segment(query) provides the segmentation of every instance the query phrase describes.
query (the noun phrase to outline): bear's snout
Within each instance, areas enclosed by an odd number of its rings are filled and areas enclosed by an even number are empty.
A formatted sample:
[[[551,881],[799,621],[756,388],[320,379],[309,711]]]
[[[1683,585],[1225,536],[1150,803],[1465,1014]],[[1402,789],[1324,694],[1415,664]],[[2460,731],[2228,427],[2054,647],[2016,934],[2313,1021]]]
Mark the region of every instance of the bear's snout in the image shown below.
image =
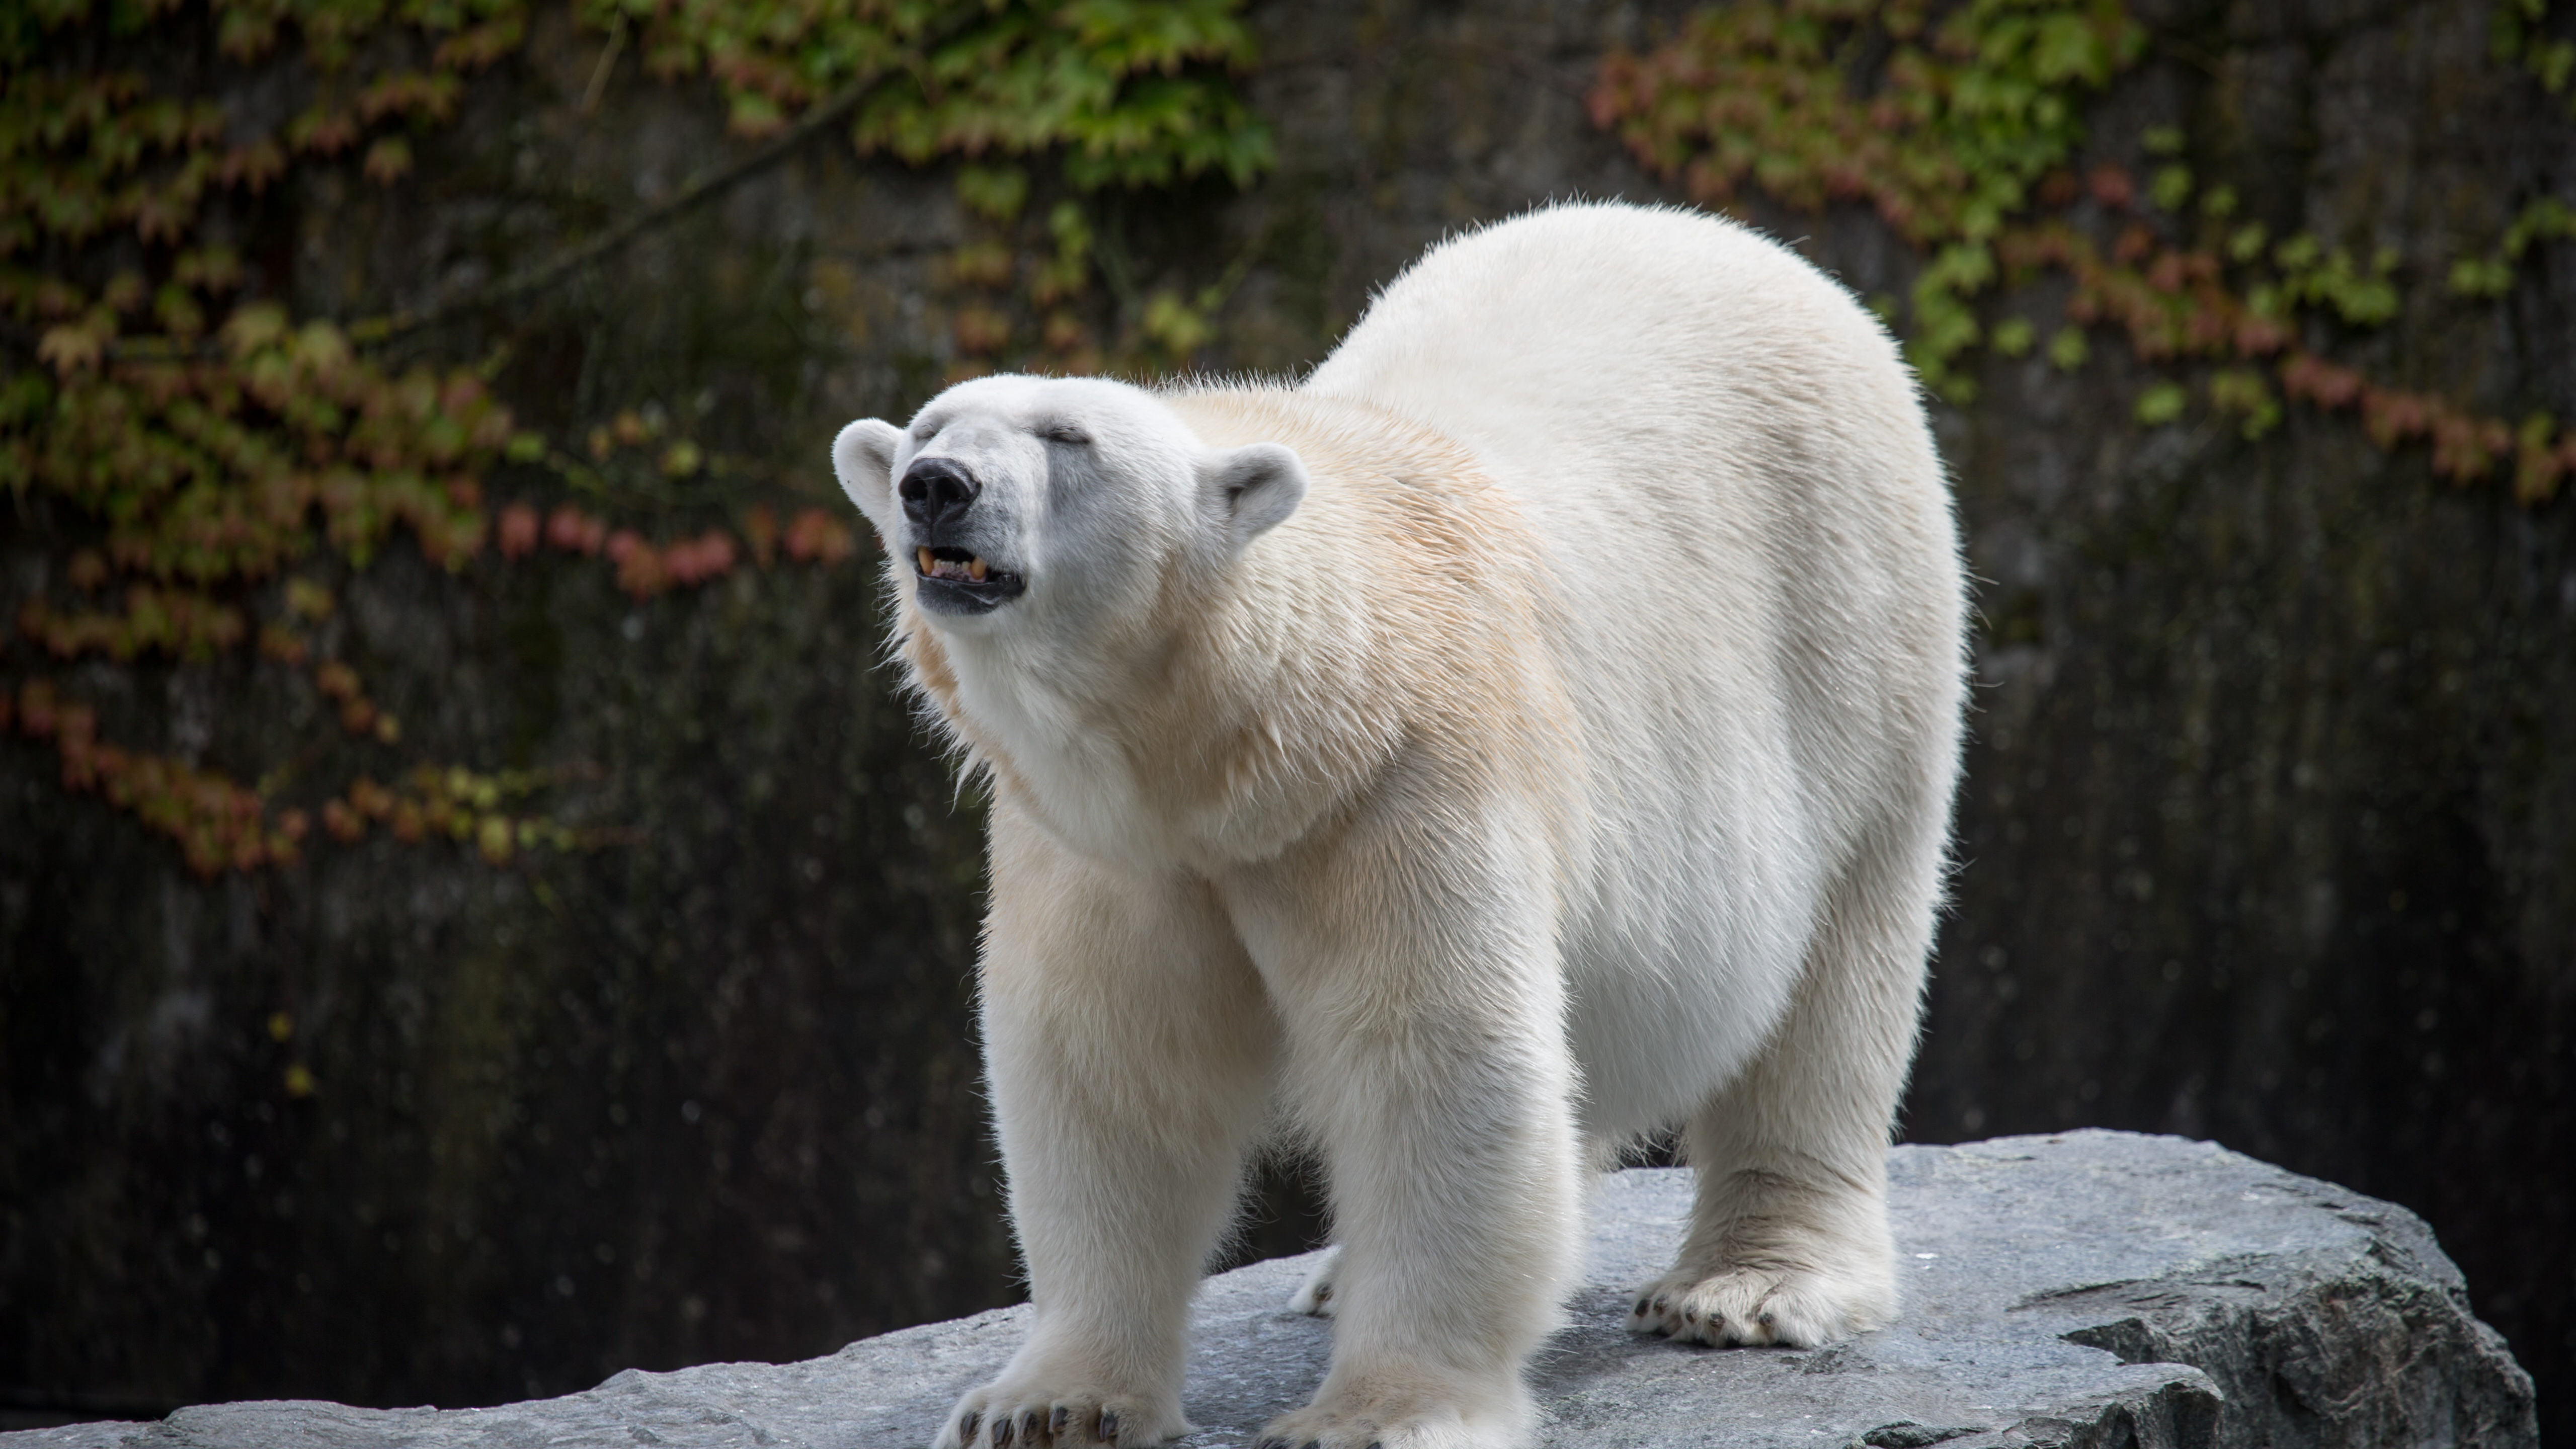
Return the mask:
[[[962,464],[947,458],[923,458],[915,460],[906,470],[897,490],[906,519],[926,538],[937,538],[944,530],[962,524],[964,514],[981,492],[980,484]]]

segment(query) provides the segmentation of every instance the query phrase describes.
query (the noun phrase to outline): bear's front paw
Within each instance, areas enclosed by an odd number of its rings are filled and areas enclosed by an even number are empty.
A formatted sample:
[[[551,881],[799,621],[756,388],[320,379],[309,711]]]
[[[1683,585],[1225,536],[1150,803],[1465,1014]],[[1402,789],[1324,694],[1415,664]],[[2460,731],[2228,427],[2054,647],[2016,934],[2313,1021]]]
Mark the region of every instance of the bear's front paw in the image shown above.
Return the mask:
[[[1192,1430],[1176,1403],[1085,1387],[1050,1387],[1034,1383],[997,1382],[965,1394],[934,1441],[933,1449],[1067,1449],[1095,1445],[1152,1446]]]
[[[1728,1268],[1704,1277],[1677,1272],[1640,1295],[1632,1308],[1630,1327],[1635,1332],[1663,1334],[1676,1340],[1715,1346],[1754,1346],[1819,1347],[1884,1324],[1892,1314],[1892,1292],[1809,1269]]]

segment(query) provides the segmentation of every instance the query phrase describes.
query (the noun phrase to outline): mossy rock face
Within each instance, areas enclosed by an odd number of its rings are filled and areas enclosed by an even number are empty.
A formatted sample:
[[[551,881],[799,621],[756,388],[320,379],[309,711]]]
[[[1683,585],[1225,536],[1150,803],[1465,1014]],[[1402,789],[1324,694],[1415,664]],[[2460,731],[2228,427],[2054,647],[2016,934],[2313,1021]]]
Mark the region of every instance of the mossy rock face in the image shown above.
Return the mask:
[[[637,603],[599,558],[482,559],[450,576],[402,545],[364,572],[310,562],[340,606],[314,633],[403,725],[399,750],[347,737],[304,677],[269,664],[56,666],[11,642],[10,677],[45,669],[100,707],[102,735],[289,783],[452,763],[540,782],[511,807],[580,835],[494,864],[456,840],[310,842],[299,865],[205,883],[130,816],[63,789],[49,748],[0,738],[0,1385],[27,1403],[116,1408],[283,1394],[452,1405],[576,1389],[623,1367],[816,1355],[862,1333],[1005,1302],[1016,1294],[978,1092],[968,982],[980,897],[977,805],[892,685],[865,529],[858,558],[830,568],[782,560]],[[2422,1211],[2537,1376],[2548,1429],[2576,1398],[2565,1355],[2576,1212],[2544,1164],[2576,1158],[2576,751],[2576,524],[2371,446],[2351,420],[2298,408],[2259,442],[2199,419],[2141,429],[2132,405],[2159,377],[2103,332],[2086,367],[1971,358],[1980,401],[1935,412],[1966,520],[1983,624],[1957,875],[1904,1130],[1932,1142],[2090,1123],[2205,1136]],[[503,358],[494,385],[522,418],[584,459],[587,430],[630,411],[661,430],[600,464],[596,495],[540,468],[494,470],[494,500],[573,501],[668,539],[765,504],[838,509],[824,449],[850,417],[907,415],[958,361],[947,254],[979,234],[946,175],[857,160],[826,138],[554,286],[403,340],[397,357]],[[1290,371],[1319,359],[1377,286],[1449,229],[1566,194],[1668,198],[1583,111],[1600,55],[1653,42],[1688,6],[1618,11],[1536,0],[1504,7],[1255,6],[1261,65],[1239,83],[1280,141],[1278,170],[1240,197],[1213,185],[1105,200],[1134,280],[1199,288],[1244,263],[1201,365]],[[2393,385],[2440,391],[2493,414],[2576,413],[2576,272],[2560,243],[2501,304],[2464,305],[2439,294],[2443,250],[2570,186],[2564,106],[2503,71],[2481,88],[2484,15],[2428,2],[2362,18],[2205,6],[2137,7],[2167,46],[2102,96],[2082,162],[2145,168],[2144,128],[2182,126],[2204,182],[2228,182],[2275,228],[2404,251],[2407,303],[2390,326],[2305,339]],[[621,81],[581,112],[598,40],[548,23],[394,188],[343,175],[226,222],[302,312],[347,315],[431,300],[555,252],[740,152],[706,91]],[[1864,295],[1905,296],[1920,262],[1868,215],[1762,212],[1753,214]],[[31,503],[0,538],[11,598],[41,587],[80,527]],[[1286,1252],[1315,1231],[1313,1195],[1279,1173],[1246,1243]],[[2043,279],[1995,304],[2053,325],[2064,289]],[[715,462],[664,472],[679,439]]]
[[[518,742],[556,783],[541,798],[590,840],[569,853],[535,845],[496,868],[471,843],[441,838],[314,848],[297,866],[202,884],[166,845],[87,798],[64,798],[32,750],[11,750],[6,919],[12,1182],[50,1185],[16,1201],[10,1281],[13,1381],[155,1400],[291,1385],[367,1399],[488,1399],[593,1381],[622,1364],[763,1356],[992,1302],[1009,1290],[966,1012],[979,868],[978,822],[880,674],[876,582],[860,568],[743,573],[691,595],[635,606],[591,572],[514,570],[456,581],[397,557],[354,580],[342,608],[371,652],[438,668],[384,672],[409,740]],[[204,692],[228,712],[247,689],[214,680]]]
[[[2435,476],[2424,448],[2378,449],[2351,420],[2293,406],[2281,428],[2249,443],[2230,419],[2195,415],[2155,429],[2128,424],[2131,401],[2159,374],[2100,346],[2093,365],[2070,378],[2038,358],[1985,364],[1979,403],[1943,419],[1984,612],[1954,915],[1946,922],[1906,1129],[1934,1141],[2098,1123],[2209,1137],[2406,1203],[2434,1222],[2466,1271],[2470,1294],[2540,1375],[2543,1406],[2569,1397],[2566,1242],[2576,1202],[2527,1166],[2575,1152],[2576,757],[2553,743],[2576,691],[2576,523],[2565,502],[2518,509],[2501,479],[2464,489]],[[2566,102],[2499,68],[2472,98],[2459,77],[2487,66],[2485,18],[2424,5],[2332,33],[2284,13],[2196,8],[2155,20],[2221,58],[2214,67],[2150,65],[2115,88],[2096,113],[2094,159],[2145,169],[2133,139],[2154,123],[2185,127],[2205,183],[2228,182],[2274,230],[2400,249],[2407,289],[2396,321],[2374,330],[2312,320],[2303,338],[2396,387],[2422,388],[2496,416],[2576,407],[2570,336],[2569,258],[2562,247],[2500,305],[2446,292],[2447,257],[2501,231],[2530,190],[2565,191]],[[2009,305],[2049,306],[2044,284]]]
[[[402,540],[363,570],[318,553],[295,569],[335,600],[305,642],[353,669],[401,735],[390,745],[344,731],[304,670],[239,653],[205,665],[54,664],[20,643],[8,663],[98,704],[102,737],[266,782],[286,802],[368,775],[398,788],[420,763],[516,780],[502,813],[540,826],[489,860],[477,832],[402,842],[380,821],[352,845],[313,830],[297,864],[201,880],[168,841],[94,795],[66,793],[52,749],[13,735],[0,748],[0,1179],[11,1183],[0,1265],[0,1385],[29,1406],[148,1406],[251,1392],[316,1393],[373,1402],[490,1402],[585,1385],[628,1365],[787,1356],[1014,1296],[969,1010],[981,871],[980,805],[893,686],[874,543],[829,480],[828,439],[851,415],[906,411],[936,383],[938,320],[912,314],[959,223],[943,183],[821,147],[689,211],[561,286],[403,338],[395,357],[496,357],[506,400],[595,471],[589,492],[540,467],[501,467],[482,480],[491,503],[573,504],[660,539],[814,507],[858,530],[861,552],[832,564],[780,557],[642,600],[620,589],[612,562],[552,550],[437,569]],[[735,152],[699,93],[639,83],[587,118],[560,93],[596,40],[541,30],[528,54],[425,146],[421,183],[390,188],[327,172],[282,204],[241,214],[236,245],[285,259],[266,279],[306,314],[352,316],[431,300],[547,256]],[[0,545],[14,598],[40,588],[86,526],[36,500]],[[623,412],[654,436],[592,460],[583,435]],[[663,464],[682,439],[711,461],[686,473]]]

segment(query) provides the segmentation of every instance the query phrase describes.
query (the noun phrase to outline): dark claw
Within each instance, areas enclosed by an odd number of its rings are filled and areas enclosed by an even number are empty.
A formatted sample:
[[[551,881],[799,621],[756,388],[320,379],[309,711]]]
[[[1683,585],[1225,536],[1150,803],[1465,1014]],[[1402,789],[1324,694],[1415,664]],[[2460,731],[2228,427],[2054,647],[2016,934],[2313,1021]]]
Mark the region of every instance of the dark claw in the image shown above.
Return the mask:
[[[1659,1314],[1668,1311],[1669,1305],[1669,1299],[1667,1295],[1657,1295],[1653,1300],[1653,1307]]]
[[[980,1410],[968,1410],[959,1421],[958,1435],[962,1444],[970,1444],[975,1440],[981,1420]]]
[[[1007,1414],[995,1418],[992,1427],[992,1442],[995,1449],[1004,1449],[1013,1442],[1013,1421]]]
[[[1316,1300],[1319,1304],[1330,1301],[1333,1292],[1332,1285],[1326,1284],[1318,1288],[1315,1295]]]
[[[1310,1439],[1304,1444],[1303,1449],[1321,1449],[1321,1444],[1319,1439]]]
[[[1034,1444],[1038,1437],[1041,1420],[1039,1411],[1031,1409],[1022,1413],[1019,1429],[1019,1438],[1025,1443]]]
[[[1255,1449],[1293,1449],[1287,1441],[1276,1436],[1265,1436],[1255,1445]]]
[[[1759,1324],[1766,1329],[1774,1327],[1776,1323],[1776,1317],[1773,1312],[1765,1311],[1759,1315]]]
[[[1632,1312],[1634,1316],[1643,1317],[1647,1312],[1650,1306],[1651,1300],[1642,1295],[1636,1302]]]
[[[1695,1326],[1700,1320],[1700,1314],[1698,1309],[1686,1309],[1683,1316],[1685,1322]]]
[[[1117,1440],[1120,1430],[1120,1416],[1115,1410],[1108,1410],[1100,1414],[1098,1434],[1102,1442],[1113,1443]]]
[[[1067,1406],[1058,1405],[1053,1411],[1049,1421],[1049,1430],[1051,1434],[1062,1434],[1070,1419],[1072,1410]]]

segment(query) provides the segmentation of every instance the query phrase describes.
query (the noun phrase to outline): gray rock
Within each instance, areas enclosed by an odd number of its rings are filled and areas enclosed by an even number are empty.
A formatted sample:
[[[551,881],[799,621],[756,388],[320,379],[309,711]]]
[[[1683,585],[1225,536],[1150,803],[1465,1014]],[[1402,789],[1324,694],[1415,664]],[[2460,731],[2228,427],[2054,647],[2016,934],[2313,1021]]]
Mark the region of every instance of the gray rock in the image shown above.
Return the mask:
[[[1923,1446],[2537,1445],[2532,1386],[2499,1337],[2471,1314],[2461,1276],[2414,1214],[2201,1142],[2090,1131],[1893,1151],[1890,1171],[1906,1289],[1904,1313],[1893,1327],[1823,1351],[1703,1350],[1630,1337],[1622,1327],[1630,1290],[1665,1266],[1689,1202],[1686,1172],[1636,1169],[1606,1179],[1596,1197],[1586,1285],[1533,1369],[1551,1445]],[[314,1401],[187,1407],[158,1424],[100,1424],[0,1436],[0,1449],[514,1449],[518,1446],[901,1446],[925,1444],[956,1395],[997,1368],[1022,1336],[1025,1306],[864,1339],[827,1358],[785,1365],[719,1364],[657,1374],[629,1370],[582,1394],[494,1408],[367,1410]],[[1217,1276],[1204,1287],[1185,1403],[1200,1428],[1193,1449],[1246,1445],[1267,1418],[1302,1401],[1323,1372],[1330,1326],[1283,1308],[1310,1262],[1283,1258]]]

